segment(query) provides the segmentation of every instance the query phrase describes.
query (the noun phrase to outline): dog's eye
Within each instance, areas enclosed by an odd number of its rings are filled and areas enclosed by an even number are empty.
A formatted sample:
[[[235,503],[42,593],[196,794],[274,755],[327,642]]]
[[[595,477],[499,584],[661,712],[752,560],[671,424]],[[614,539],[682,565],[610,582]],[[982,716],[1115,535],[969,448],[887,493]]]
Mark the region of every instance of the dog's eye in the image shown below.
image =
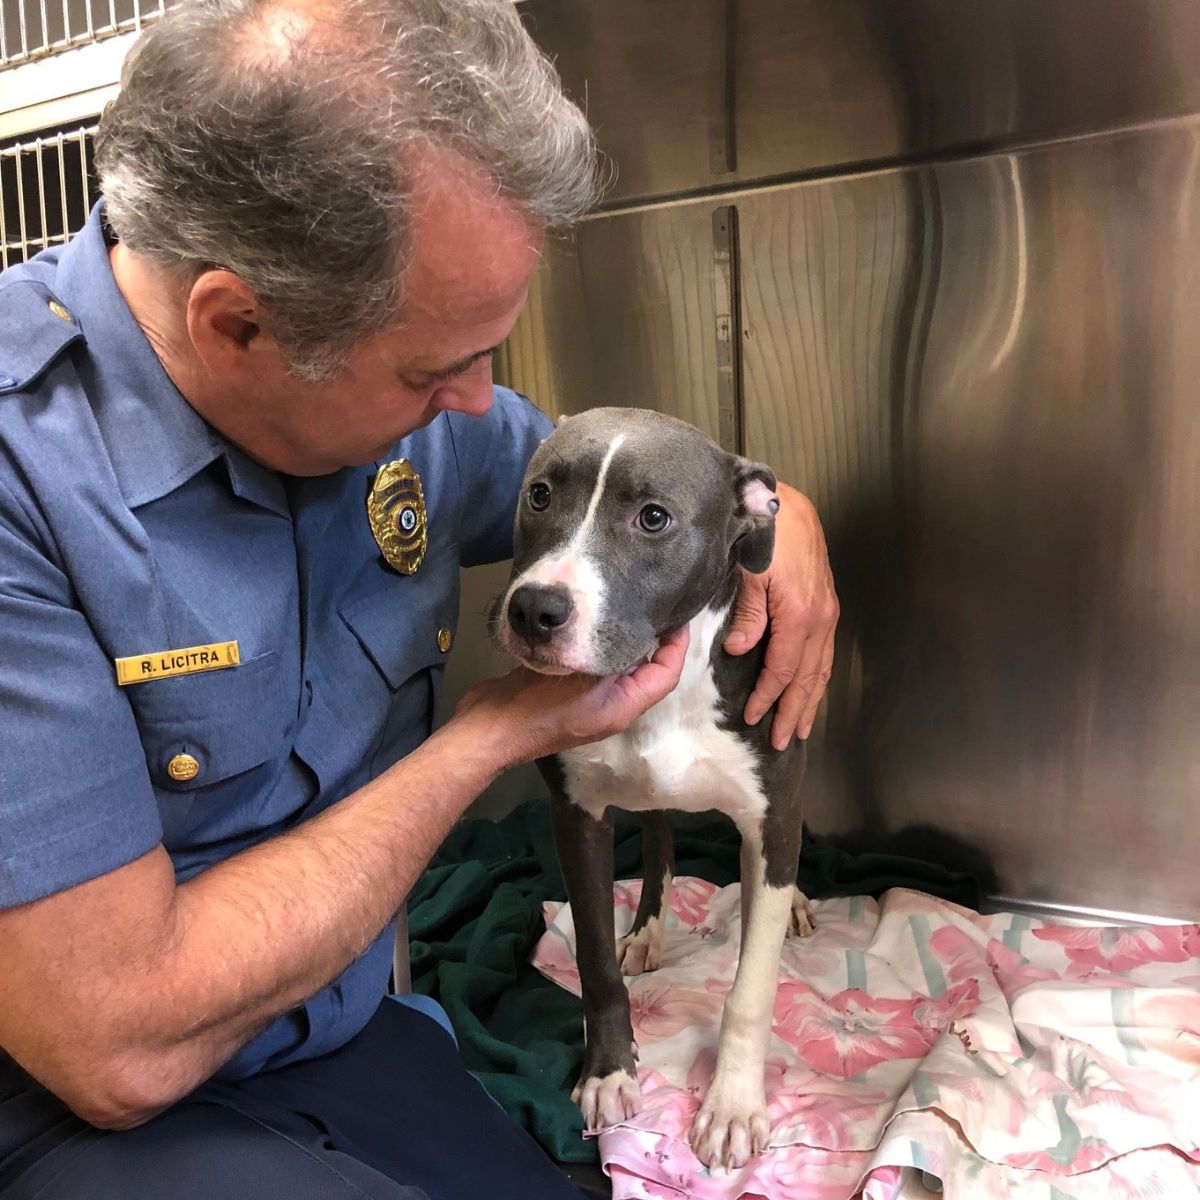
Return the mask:
[[[637,524],[644,531],[650,533],[658,533],[663,531],[671,524],[671,518],[668,512],[659,505],[651,504],[644,507],[638,515]]]
[[[528,499],[530,507],[536,511],[543,511],[549,506],[551,495],[550,487],[541,481],[531,485],[528,492]]]

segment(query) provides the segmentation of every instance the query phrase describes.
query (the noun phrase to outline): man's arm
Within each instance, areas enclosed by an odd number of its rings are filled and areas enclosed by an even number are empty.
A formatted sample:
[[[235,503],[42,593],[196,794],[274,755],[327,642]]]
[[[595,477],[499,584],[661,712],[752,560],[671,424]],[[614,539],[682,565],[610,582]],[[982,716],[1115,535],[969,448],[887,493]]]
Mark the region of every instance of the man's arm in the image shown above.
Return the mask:
[[[787,746],[793,737],[809,738],[818,706],[831,676],[836,626],[840,612],[821,523],[811,502],[792,487],[780,481],[778,491],[782,504],[777,520],[775,554],[770,568],[764,575],[743,574],[743,585],[723,648],[731,654],[744,654],[760,641],[770,622],[771,631],[764,667],[744,710],[745,721],[753,726],[777,703],[771,731],[772,744],[779,750]]]
[[[298,829],[228,859],[179,887],[162,846],[125,866],[77,886],[0,914],[0,1045],[84,1119],[105,1129],[136,1126],[195,1088],[271,1020],[303,1002],[340,973],[391,919],[440,842],[473,798],[505,767],[608,735],[623,728],[676,685],[686,649],[686,633],[680,633],[632,676],[597,681],[579,677],[538,677],[523,671],[481,685],[465,697],[455,718],[416,751],[360,790]]]

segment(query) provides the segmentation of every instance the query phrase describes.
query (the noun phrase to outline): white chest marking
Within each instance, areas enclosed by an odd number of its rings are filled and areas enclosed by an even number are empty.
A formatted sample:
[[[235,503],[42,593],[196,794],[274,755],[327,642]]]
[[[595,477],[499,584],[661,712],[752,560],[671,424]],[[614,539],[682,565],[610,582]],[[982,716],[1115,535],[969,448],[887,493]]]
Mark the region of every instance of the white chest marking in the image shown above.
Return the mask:
[[[671,809],[698,812],[716,809],[730,816],[739,827],[758,829],[767,806],[753,751],[730,731],[720,728],[721,705],[710,663],[712,646],[728,611],[703,610],[690,624],[691,638],[680,683],[673,692],[621,734],[563,754],[569,799],[598,819],[609,805],[628,811]]]

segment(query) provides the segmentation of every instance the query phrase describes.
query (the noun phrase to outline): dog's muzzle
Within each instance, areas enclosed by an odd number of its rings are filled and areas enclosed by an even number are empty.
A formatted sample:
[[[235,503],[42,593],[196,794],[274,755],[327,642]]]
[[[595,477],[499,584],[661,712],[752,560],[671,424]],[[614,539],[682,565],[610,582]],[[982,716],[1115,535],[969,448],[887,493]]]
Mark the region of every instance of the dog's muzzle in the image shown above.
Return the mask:
[[[526,584],[517,588],[509,598],[507,616],[509,625],[515,635],[531,647],[542,646],[550,643],[571,617],[574,607],[570,593],[563,587]]]

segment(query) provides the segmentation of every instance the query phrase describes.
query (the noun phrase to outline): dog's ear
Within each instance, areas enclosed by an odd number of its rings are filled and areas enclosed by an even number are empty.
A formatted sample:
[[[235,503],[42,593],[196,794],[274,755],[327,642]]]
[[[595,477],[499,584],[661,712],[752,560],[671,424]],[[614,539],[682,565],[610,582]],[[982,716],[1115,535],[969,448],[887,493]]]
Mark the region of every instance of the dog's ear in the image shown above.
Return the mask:
[[[768,466],[740,457],[734,457],[734,508],[732,522],[732,557],[745,569],[756,574],[765,571],[771,563],[775,539],[775,520],[780,504],[776,491],[777,479]]]

